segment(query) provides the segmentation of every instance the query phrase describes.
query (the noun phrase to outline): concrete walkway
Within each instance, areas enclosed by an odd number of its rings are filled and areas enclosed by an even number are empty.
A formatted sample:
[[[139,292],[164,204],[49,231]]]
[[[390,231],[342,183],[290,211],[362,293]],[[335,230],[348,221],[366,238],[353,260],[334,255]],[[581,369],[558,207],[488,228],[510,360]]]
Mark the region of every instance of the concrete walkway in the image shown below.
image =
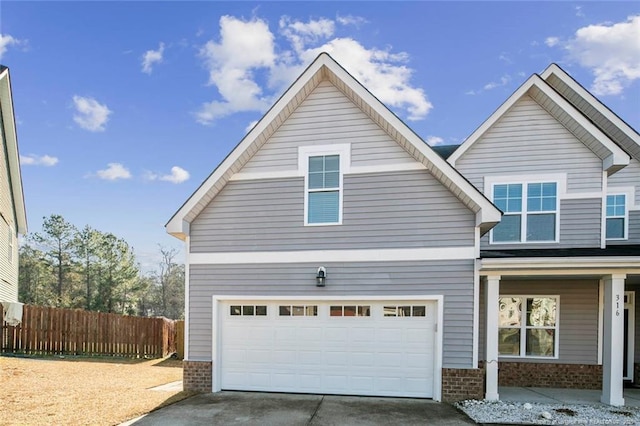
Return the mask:
[[[501,401],[516,402],[543,403],[587,404],[600,404],[601,390],[568,389],[528,387],[499,387],[499,397]],[[640,407],[640,389],[631,388],[624,389],[625,406],[630,407]]]
[[[141,418],[133,420],[127,424],[139,426],[220,425],[230,426],[237,425],[291,426],[350,425],[374,426],[403,425],[440,425],[445,426],[474,425],[473,421],[450,405],[423,399],[334,396],[222,391],[224,392],[197,395],[153,412]]]

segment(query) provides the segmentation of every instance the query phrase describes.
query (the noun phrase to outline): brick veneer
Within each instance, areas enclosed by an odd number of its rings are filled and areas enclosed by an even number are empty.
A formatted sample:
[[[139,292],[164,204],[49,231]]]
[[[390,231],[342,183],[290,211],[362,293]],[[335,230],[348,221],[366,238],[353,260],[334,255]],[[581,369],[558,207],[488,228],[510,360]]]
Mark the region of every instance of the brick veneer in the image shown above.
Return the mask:
[[[468,369],[464,369],[442,368],[442,400],[446,402],[454,402],[467,399],[483,399],[484,393],[484,384],[485,372],[484,368]]]
[[[208,392],[212,392],[212,361],[185,361],[183,363],[183,388],[185,391]]]
[[[499,366],[498,382],[500,386],[545,387],[565,388],[598,389],[602,389],[602,365],[568,364],[536,363],[508,362],[500,361]]]

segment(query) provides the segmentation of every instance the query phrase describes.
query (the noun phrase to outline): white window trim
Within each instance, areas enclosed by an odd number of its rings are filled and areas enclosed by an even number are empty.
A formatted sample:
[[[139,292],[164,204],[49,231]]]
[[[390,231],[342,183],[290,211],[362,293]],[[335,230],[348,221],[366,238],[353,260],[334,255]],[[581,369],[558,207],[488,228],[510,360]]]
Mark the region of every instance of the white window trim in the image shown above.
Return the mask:
[[[561,200],[565,198],[567,185],[567,173],[559,173],[557,174],[527,175],[497,176],[486,176],[484,180],[484,193],[493,203],[494,186],[506,184],[522,184],[522,209],[520,213],[521,217],[521,241],[493,241],[493,230],[490,231],[489,244],[502,245],[543,244],[560,243],[560,210]],[[553,240],[539,241],[526,241],[526,217],[529,213],[526,210],[527,196],[528,190],[527,185],[536,183],[556,183],[555,237]],[[530,214],[542,214],[551,212],[534,212]]]
[[[518,298],[523,300],[523,310],[521,310],[522,318],[521,317],[520,336],[520,355],[499,355],[499,358],[504,359],[510,358],[515,359],[559,359],[560,325],[560,295],[526,294],[500,294],[499,298]],[[526,323],[526,298],[556,298],[556,321],[554,329],[555,330],[554,353],[554,357],[538,356],[526,356],[526,332],[527,328]],[[534,327],[537,328],[552,328],[550,327]]]
[[[304,177],[304,226],[326,226],[341,225],[343,216],[343,175],[350,172],[351,158],[351,144],[335,144],[331,145],[324,145],[300,146],[298,149],[298,175]],[[328,155],[339,155],[340,161],[340,169],[338,193],[339,197],[338,214],[338,221],[329,223],[308,223],[308,200],[309,196],[308,183],[308,165],[309,157],[316,156],[326,156]]]
[[[606,241],[624,241],[628,240],[629,232],[628,233],[629,221],[629,211],[633,209],[635,187],[609,187],[603,198],[604,212],[602,224]],[[625,195],[625,204],[624,223],[623,238],[606,238],[606,225],[608,217],[606,213],[607,205],[607,195]],[[620,216],[615,216],[611,218],[620,218]]]

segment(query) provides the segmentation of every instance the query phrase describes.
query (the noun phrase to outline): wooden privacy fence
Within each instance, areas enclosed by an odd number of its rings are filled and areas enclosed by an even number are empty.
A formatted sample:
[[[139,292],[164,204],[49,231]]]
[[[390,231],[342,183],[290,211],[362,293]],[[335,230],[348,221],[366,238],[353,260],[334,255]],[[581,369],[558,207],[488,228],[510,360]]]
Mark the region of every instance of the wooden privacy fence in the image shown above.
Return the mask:
[[[0,352],[11,353],[120,356],[135,357],[164,357],[176,351],[176,330],[175,321],[164,318],[155,318],[124,316],[118,314],[25,305],[21,324],[15,327],[9,326],[3,321],[0,330]],[[0,314],[2,309],[0,304]]]

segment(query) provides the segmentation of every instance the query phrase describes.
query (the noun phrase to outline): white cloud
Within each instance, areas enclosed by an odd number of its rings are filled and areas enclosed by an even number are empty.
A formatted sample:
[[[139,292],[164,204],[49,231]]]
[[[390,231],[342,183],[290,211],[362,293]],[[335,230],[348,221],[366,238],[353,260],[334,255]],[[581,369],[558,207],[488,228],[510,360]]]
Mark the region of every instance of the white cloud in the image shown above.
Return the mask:
[[[310,20],[306,23],[299,21],[293,21],[288,16],[284,16],[280,19],[279,26],[282,33],[292,44],[297,51],[303,49],[306,44],[331,37],[334,33],[335,29],[335,25],[334,21],[325,18],[321,18],[317,20]]]
[[[44,166],[48,167],[56,165],[59,161],[57,157],[46,155],[39,156],[37,155],[32,154],[28,155],[20,155],[20,165],[29,165]]]
[[[157,63],[161,63],[163,60],[163,56],[165,45],[161,42],[159,46],[158,50],[149,50],[145,52],[142,56],[142,72],[149,74],[151,74],[153,69],[153,65]]]
[[[169,174],[161,175],[153,172],[147,171],[144,175],[144,179],[149,181],[153,181],[158,180],[170,182],[176,184],[182,183],[186,181],[190,178],[189,172],[178,166],[173,166]]]
[[[484,85],[483,88],[485,91],[494,89],[498,87],[506,86],[511,80],[511,77],[508,75],[503,75],[498,82],[491,82]]]
[[[132,176],[128,169],[125,168],[122,164],[118,163],[108,163],[108,167],[103,170],[98,170],[96,174],[101,179],[113,181],[120,179],[130,179]]]
[[[467,95],[478,95],[486,91],[492,90],[499,87],[503,87],[508,85],[512,81],[512,77],[507,74],[501,77],[498,81],[492,81],[484,85],[481,89],[473,90],[469,90],[464,93]],[[517,74],[520,75],[520,73]]]
[[[209,124],[221,117],[238,112],[249,111],[263,112],[274,102],[281,93],[320,52],[328,52],[357,79],[385,104],[404,113],[410,121],[424,119],[432,107],[422,88],[413,87],[410,82],[413,70],[407,66],[409,55],[403,52],[393,53],[391,49],[368,48],[352,38],[334,37],[336,21],[342,25],[363,22],[355,17],[338,17],[335,21],[325,18],[320,18],[303,22],[284,16],[280,19],[278,36],[271,32],[266,21],[257,18],[247,21],[224,15],[220,20],[220,42],[210,41],[201,49],[200,54],[209,70],[209,83],[218,89],[221,98],[205,104],[196,114],[196,120],[204,124]],[[291,46],[290,50],[285,49],[287,43]]]
[[[628,17],[624,22],[590,25],[577,30],[574,37],[562,46],[568,51],[570,59],[591,70],[595,77],[590,89],[597,95],[618,95],[635,80],[640,79],[640,15]]]
[[[434,146],[441,145],[444,143],[444,139],[440,137],[436,136],[427,136],[426,141],[427,144],[431,146]]]
[[[357,27],[361,26],[363,24],[369,23],[368,22],[365,18],[357,16],[349,15],[344,16],[338,15],[337,14],[336,20],[339,24],[344,25],[353,25]]]
[[[560,46],[568,52],[570,62],[576,62],[583,67],[591,70],[595,77],[590,89],[595,95],[618,95],[635,80],[640,79],[640,15],[628,17],[626,21],[615,23],[608,23],[589,25],[578,29],[573,37],[567,41],[562,42],[556,37],[548,37],[545,42],[550,47]],[[580,8],[575,9],[581,14]]]
[[[228,16],[221,16],[220,21],[220,42],[210,41],[205,44],[200,51],[200,56],[204,59],[209,71],[209,84],[215,85],[222,99],[204,104],[202,108],[197,114],[197,120],[204,124],[209,124],[217,119],[239,111],[264,111],[270,105],[270,98],[263,95],[262,89],[254,79],[254,71],[272,67],[276,58],[274,50],[274,37],[265,21],[255,18],[250,21],[244,21]]]
[[[76,96],[73,96],[74,105],[76,109],[76,113],[73,118],[76,123],[83,129],[94,132],[100,132],[105,130],[105,126],[112,112],[105,104],[101,104],[93,98],[87,97]]]
[[[561,40],[557,37],[547,37],[545,40],[545,44],[550,47],[553,47],[557,45],[560,41]]]
[[[18,45],[22,42],[21,41],[7,34],[1,34],[0,32],[0,60],[6,52],[9,46],[14,46]]]
[[[176,184],[182,183],[188,180],[190,176],[189,172],[177,166],[171,167],[171,173],[166,175],[160,176],[159,179],[163,181],[167,181]]]

